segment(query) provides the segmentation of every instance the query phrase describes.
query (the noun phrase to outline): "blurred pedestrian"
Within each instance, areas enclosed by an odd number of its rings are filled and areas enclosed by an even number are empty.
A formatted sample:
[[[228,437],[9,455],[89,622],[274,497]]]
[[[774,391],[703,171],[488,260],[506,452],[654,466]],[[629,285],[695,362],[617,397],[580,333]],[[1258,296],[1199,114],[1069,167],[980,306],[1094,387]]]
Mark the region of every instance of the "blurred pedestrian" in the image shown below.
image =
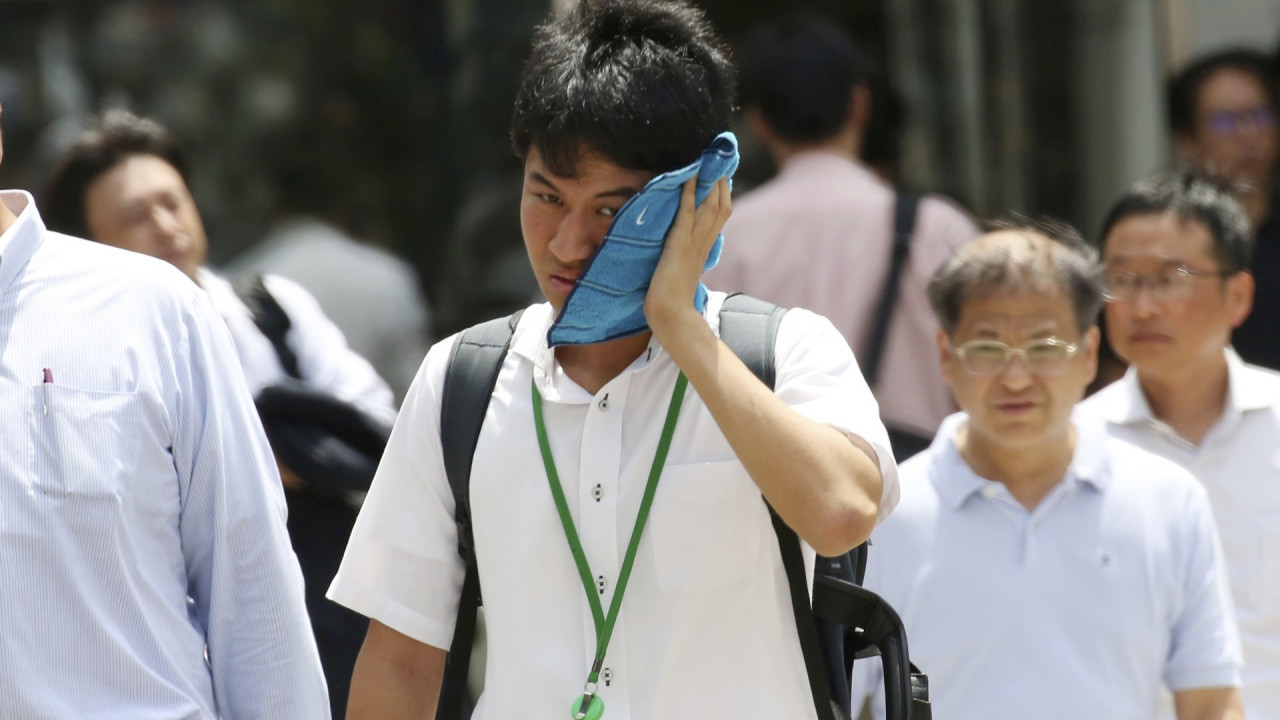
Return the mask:
[[[301,574],[289,546],[279,477],[224,325],[205,294],[164,263],[46,230],[32,197],[21,190],[0,192],[0,411],[0,589],[0,714],[7,718],[162,718],[311,720],[330,717],[325,682],[306,618]]]
[[[1240,719],[1240,651],[1218,539],[1206,494],[1185,469],[1152,453],[1109,437],[1101,424],[1073,412],[1095,372],[1103,278],[1096,254],[1066,225],[1039,223],[1012,225],[986,235],[959,251],[932,280],[928,293],[940,325],[935,341],[944,374],[962,411],[946,420],[929,450],[902,465],[901,504],[876,534],[864,584],[899,610],[911,638],[911,659],[929,673],[935,716],[955,720],[1129,720],[1154,718],[1161,688],[1173,689],[1179,720]],[[878,688],[879,662],[867,659],[854,666],[855,698]],[[883,717],[883,705],[877,694],[876,717]]]
[[[726,291],[740,291],[794,307],[805,307],[831,319],[853,348],[875,394],[899,460],[923,448],[954,405],[939,372],[933,346],[934,323],[924,292],[933,271],[955,249],[978,234],[977,228],[959,208],[938,196],[919,198],[899,193],[859,160],[872,112],[866,63],[850,39],[838,27],[812,16],[801,15],[760,28],[746,48],[742,68],[742,86],[747,122],[779,166],[778,176],[738,200],[725,232],[729,242],[720,265],[708,274],[708,284]],[[902,265],[895,265],[895,237],[903,235]],[[881,335],[875,330],[882,317],[885,324]]]
[[[1254,312],[1233,332],[1232,343],[1245,361],[1280,371],[1280,188],[1275,184],[1280,138],[1277,116],[1280,109],[1270,58],[1253,50],[1228,50],[1211,53],[1188,65],[1170,81],[1168,89],[1169,119],[1176,153],[1183,162],[1232,182],[1232,192],[1244,209],[1256,244],[1250,268],[1255,279]]]
[[[1112,434],[1190,469],[1207,491],[1220,529],[1242,643],[1244,659],[1242,697],[1250,720],[1280,720],[1280,552],[1280,411],[1280,374],[1244,362],[1230,346],[1232,332],[1249,314],[1255,283],[1248,270],[1252,246],[1246,214],[1227,187],[1193,173],[1171,173],[1140,182],[1123,195],[1112,208],[1103,226],[1102,249],[1108,280],[1107,318],[1112,347],[1131,365],[1126,377],[1087,400],[1082,407],[1104,417]]]
[[[258,276],[252,284],[236,287],[206,267],[207,243],[204,228],[187,183],[188,165],[180,144],[158,123],[119,110],[105,113],[63,153],[48,187],[49,227],[169,261],[205,291],[230,331],[241,367],[254,394],[283,478],[289,510],[288,529],[306,580],[307,606],[330,688],[334,716],[344,716],[347,685],[366,625],[361,617],[325,599],[323,591],[337,570],[356,512],[348,492],[366,490],[394,415],[392,391],[367,362],[348,348],[340,330],[324,314],[315,299],[300,286],[279,276]]]

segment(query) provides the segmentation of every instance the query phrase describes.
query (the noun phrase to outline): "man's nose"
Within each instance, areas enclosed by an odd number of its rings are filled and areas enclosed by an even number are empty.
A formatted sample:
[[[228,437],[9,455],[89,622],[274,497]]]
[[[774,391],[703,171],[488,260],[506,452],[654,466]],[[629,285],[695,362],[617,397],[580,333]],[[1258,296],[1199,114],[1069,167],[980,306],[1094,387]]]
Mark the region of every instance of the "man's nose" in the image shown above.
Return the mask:
[[[1127,303],[1131,313],[1136,317],[1143,318],[1149,318],[1157,313],[1161,305],[1156,296],[1156,290],[1150,282],[1142,282],[1136,288],[1131,298]]]
[[[550,244],[550,249],[557,259],[566,264],[580,263],[588,260],[603,241],[603,230],[593,219],[571,211],[563,217]]]
[[[1023,389],[1031,385],[1033,378],[1026,356],[1020,353],[1015,353],[1010,358],[1008,363],[999,376],[1000,383],[1007,389],[1015,391]]]

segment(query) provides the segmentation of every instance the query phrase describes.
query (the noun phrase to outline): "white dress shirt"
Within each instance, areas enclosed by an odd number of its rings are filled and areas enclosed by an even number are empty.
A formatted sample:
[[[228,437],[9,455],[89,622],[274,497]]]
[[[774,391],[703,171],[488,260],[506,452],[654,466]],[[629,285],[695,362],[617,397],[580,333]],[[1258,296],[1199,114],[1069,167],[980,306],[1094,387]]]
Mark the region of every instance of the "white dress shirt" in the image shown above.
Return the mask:
[[[958,413],[947,420],[930,448],[901,466],[901,502],[895,514],[874,533],[864,586],[885,598],[904,619],[911,658],[929,677],[934,716],[951,720],[1149,720],[1155,716],[1162,687],[1178,690],[1239,685],[1240,650],[1219,544],[1205,492],[1187,472],[1173,463],[1108,436],[1100,424],[1077,416],[1078,446],[1066,475],[1031,512],[1012,496],[1005,485],[977,476],[961,457],[953,438],[967,417]],[[878,658],[854,663],[854,703],[874,690],[873,715],[884,718],[882,682]]]
[[[545,342],[553,311],[543,303],[524,312],[505,362],[476,448],[470,491],[488,642],[485,683],[475,720],[563,720],[571,701],[581,693],[596,648],[592,615],[548,487],[533,423],[530,385],[535,381],[542,396],[550,447],[590,568],[603,584],[602,605],[609,607],[679,368],[655,341],[631,366],[592,395],[567,377]],[[606,659],[600,691],[611,720],[690,717],[774,720],[815,717],[778,546],[762,496],[695,391],[689,387]],[[434,346],[412,385],[329,597],[432,647],[450,647],[464,569],[458,554],[453,499],[444,470],[438,428],[442,383],[454,337]],[[876,406],[847,345],[829,322],[805,310],[787,313],[777,335],[777,394],[798,413],[866,438],[878,450],[884,482],[882,517],[896,504],[896,472]],[[706,317],[715,331],[723,293],[711,293]]]
[[[302,579],[284,526],[284,494],[224,325],[197,286],[163,261],[46,231],[29,194],[6,191],[1,198],[20,217],[0,239],[0,457],[0,717],[26,720],[327,718],[327,692],[303,603]],[[54,382],[42,382],[46,367]]]
[[[299,372],[307,385],[332,394],[390,423],[395,419],[394,397],[390,388],[368,361],[350,348],[342,332],[325,314],[314,297],[298,284],[280,276],[263,275],[264,286],[289,318],[290,327],[284,339],[297,358]],[[206,268],[201,268],[197,275],[200,286],[208,293],[217,311],[225,320],[251,392],[255,395],[267,386],[285,380],[288,376],[272,343],[255,324],[252,314],[227,280]]]
[[[1220,531],[1239,624],[1244,656],[1242,695],[1249,720],[1280,720],[1280,373],[1243,363],[1234,350],[1227,350],[1228,394],[1223,414],[1198,447],[1178,436],[1168,425],[1154,417],[1132,367],[1123,378],[1083,402],[1082,409],[1104,417],[1112,435],[1174,461],[1191,471],[1207,491]]]

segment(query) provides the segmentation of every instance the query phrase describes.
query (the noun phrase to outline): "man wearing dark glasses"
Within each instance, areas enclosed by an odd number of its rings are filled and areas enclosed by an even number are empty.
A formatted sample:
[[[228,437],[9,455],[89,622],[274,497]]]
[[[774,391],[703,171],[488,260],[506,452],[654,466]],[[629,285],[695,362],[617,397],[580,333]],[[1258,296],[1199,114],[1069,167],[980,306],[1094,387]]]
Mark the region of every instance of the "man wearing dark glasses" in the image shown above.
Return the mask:
[[[1280,314],[1280,219],[1275,178],[1280,141],[1280,129],[1277,125],[1278,100],[1271,58],[1253,50],[1237,49],[1210,53],[1189,64],[1170,81],[1168,89],[1169,117],[1174,147],[1179,159],[1195,168],[1213,173],[1232,183],[1231,193],[1243,206],[1256,247],[1252,268],[1258,281],[1255,302],[1260,311],[1247,318],[1233,338],[1237,349],[1245,361],[1280,370],[1280,332],[1274,319]]]
[[[951,257],[932,281],[928,293],[940,326],[937,339],[943,375],[962,411],[946,420],[929,449],[900,466],[902,499],[896,512],[876,532],[864,583],[900,611],[911,639],[911,658],[929,673],[935,715],[959,720],[1153,719],[1162,689],[1173,689],[1179,720],[1239,718],[1240,653],[1212,514],[1202,488],[1178,465],[1107,436],[1103,424],[1074,412],[1095,372],[1099,339],[1096,317],[1103,301],[1103,275],[1095,254],[1067,225],[1040,223],[1009,227],[984,236]],[[855,694],[879,686],[877,662],[855,664]]]

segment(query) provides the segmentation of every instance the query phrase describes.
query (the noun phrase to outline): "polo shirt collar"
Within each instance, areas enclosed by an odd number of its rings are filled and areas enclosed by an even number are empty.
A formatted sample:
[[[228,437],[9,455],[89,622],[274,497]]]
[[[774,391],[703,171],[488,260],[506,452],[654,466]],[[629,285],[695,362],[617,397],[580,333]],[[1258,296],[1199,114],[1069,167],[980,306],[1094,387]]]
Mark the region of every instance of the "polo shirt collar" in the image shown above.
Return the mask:
[[[1228,379],[1227,401],[1223,411],[1224,418],[1248,411],[1270,408],[1280,404],[1280,387],[1273,383],[1263,383],[1253,382],[1254,369],[1247,366],[1234,349],[1228,346],[1224,351],[1227,365]],[[1099,414],[1105,420],[1118,424],[1132,424],[1158,422],[1140,385],[1136,368],[1131,365],[1117,385],[1115,398],[1099,407]]]
[[[46,229],[31,195],[24,191],[0,191],[0,202],[4,202],[17,217],[15,223],[0,236],[0,288],[7,287],[22,269],[41,244]]]
[[[962,412],[949,416],[943,423],[931,444],[930,457],[936,471],[929,474],[942,501],[953,510],[958,509],[970,498],[985,491],[990,487],[1002,487],[1001,483],[984,478],[976,474],[961,455],[955,441],[956,434],[969,417]],[[1073,486],[1089,485],[1099,492],[1104,492],[1112,482],[1105,429],[1102,424],[1076,411],[1071,420],[1077,432],[1076,448],[1070,465],[1061,483]]]
[[[1226,414],[1233,409],[1238,412],[1266,409],[1280,405],[1280,386],[1273,382],[1255,382],[1257,369],[1249,367],[1232,347],[1225,349],[1228,371],[1228,405]]]

